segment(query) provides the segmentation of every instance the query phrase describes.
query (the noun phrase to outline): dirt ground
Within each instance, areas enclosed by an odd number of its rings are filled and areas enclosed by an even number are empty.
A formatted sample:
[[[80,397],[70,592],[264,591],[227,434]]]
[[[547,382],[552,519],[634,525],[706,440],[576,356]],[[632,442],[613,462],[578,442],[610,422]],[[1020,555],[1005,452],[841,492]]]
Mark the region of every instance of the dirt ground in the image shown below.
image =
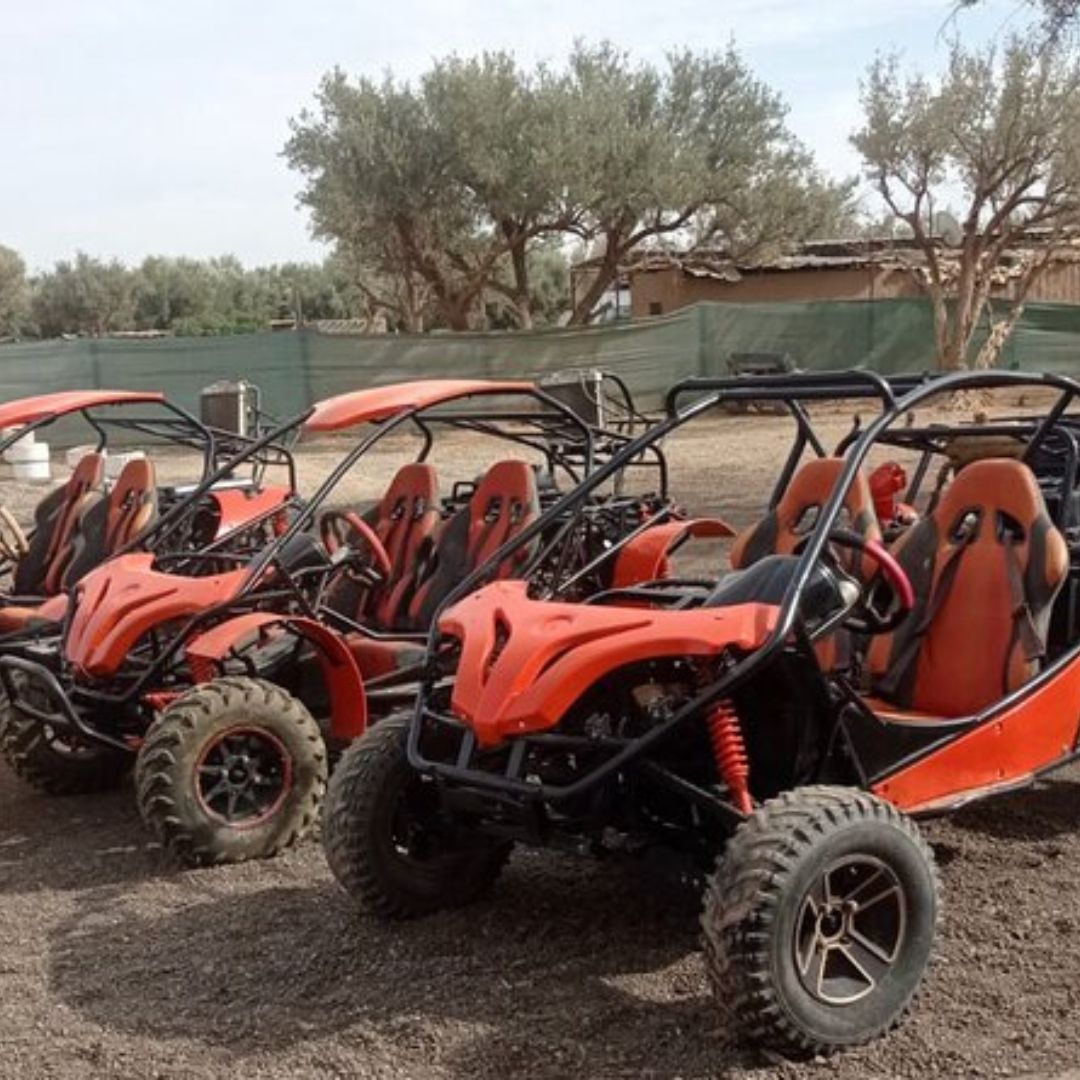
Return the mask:
[[[1080,767],[1062,773],[1038,787],[924,826],[941,865],[947,909],[936,962],[912,1017],[893,1036],[864,1050],[795,1065],[729,1046],[710,1001],[700,956],[694,899],[671,893],[638,865],[598,864],[550,853],[517,852],[490,901],[395,928],[357,915],[329,877],[316,839],[273,862],[181,873],[166,863],[141,828],[130,787],[102,797],[54,800],[30,792],[0,768],[0,1080],[48,1078],[387,1077],[692,1077],[801,1078],[1059,1076],[1080,1062]],[[786,428],[773,418],[743,417],[671,444],[674,489],[691,508],[722,512],[741,525],[757,514]],[[302,459],[306,483],[335,455],[325,448]],[[24,515],[41,491],[22,487],[4,497]],[[848,421],[836,416],[825,423],[833,440]],[[373,493],[379,482],[367,475],[357,487]],[[166,461],[162,472],[180,471],[182,462]]]

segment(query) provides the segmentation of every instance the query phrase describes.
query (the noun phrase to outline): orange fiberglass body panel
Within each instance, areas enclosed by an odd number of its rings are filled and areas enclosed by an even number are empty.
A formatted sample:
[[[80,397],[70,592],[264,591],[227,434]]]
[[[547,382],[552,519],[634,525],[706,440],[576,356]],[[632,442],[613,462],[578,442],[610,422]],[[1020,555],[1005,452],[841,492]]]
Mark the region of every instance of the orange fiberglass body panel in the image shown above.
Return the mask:
[[[128,654],[145,633],[174,619],[185,619],[228,600],[236,594],[246,575],[244,568],[208,577],[190,577],[161,573],[151,568],[155,557],[149,553],[133,553],[119,556],[86,575],[77,588],[78,601],[66,641],[66,654],[69,661],[85,674],[100,677],[113,674],[123,665]]]
[[[242,489],[225,489],[218,491],[211,490],[210,494],[218,505],[219,520],[215,539],[219,539],[266,516],[284,505],[292,495],[291,490],[285,486],[270,486],[253,491]]]
[[[37,422],[49,416],[57,416],[97,406],[131,403],[159,403],[165,400],[164,393],[157,391],[72,390],[34,396],[7,402],[0,404],[0,429]]]
[[[616,558],[612,582],[614,588],[630,587],[634,585],[667,577],[670,572],[670,556],[686,541],[693,538],[715,538],[734,537],[735,531],[720,518],[703,518],[690,520],[667,522],[650,527],[625,545]]]
[[[462,652],[452,694],[451,711],[468,723],[480,746],[493,746],[510,736],[553,729],[572,704],[600,678],[629,663],[666,657],[713,657],[728,647],[747,652],[760,646],[775,627],[779,609],[768,605],[748,604],[722,608],[679,611],[589,605],[529,600],[524,581],[500,581],[487,586],[448,609],[439,620],[439,629],[461,641]]]
[[[288,630],[309,641],[316,647],[317,657],[328,689],[332,712],[330,732],[338,738],[353,739],[363,734],[367,725],[367,711],[362,678],[358,665],[343,637],[313,619],[262,612],[251,612],[225,621],[192,639],[184,649],[199,682],[213,677],[216,664],[233,650],[242,648],[281,630]]]
[[[535,384],[525,381],[504,381],[447,379],[443,380],[421,380],[365,389],[336,396],[317,403],[304,426],[305,430],[317,432],[339,430],[368,422],[385,420],[401,412],[430,407],[456,398],[482,394],[517,393],[535,390]]]
[[[927,756],[874,785],[872,791],[909,812],[938,810],[998,787],[1013,787],[1074,753],[1080,724],[1080,655],[1042,684],[1012,703],[993,711],[978,725]],[[919,713],[918,722],[924,725],[930,721]]]

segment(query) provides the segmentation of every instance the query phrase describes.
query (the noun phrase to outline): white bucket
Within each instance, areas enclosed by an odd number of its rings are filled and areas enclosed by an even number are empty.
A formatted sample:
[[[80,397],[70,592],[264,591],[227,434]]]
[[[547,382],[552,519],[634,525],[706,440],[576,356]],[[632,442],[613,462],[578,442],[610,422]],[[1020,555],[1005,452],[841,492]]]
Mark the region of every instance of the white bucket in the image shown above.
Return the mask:
[[[39,443],[28,436],[14,443],[4,454],[4,459],[11,464],[16,464],[22,462],[31,462],[41,460],[43,452],[46,459],[48,457],[49,447],[47,443]]]
[[[133,452],[111,454],[107,456],[105,464],[105,475],[108,480],[114,480],[118,478],[124,467],[130,462],[137,460],[145,460],[146,454],[141,451],[131,451]]]
[[[15,480],[34,482],[48,482],[51,478],[49,447],[47,443],[34,443],[26,445],[21,441],[10,449],[5,456],[12,466],[12,475]]]
[[[6,440],[22,429],[24,425],[14,425],[16,426],[0,428],[0,440]],[[24,436],[24,441],[28,443],[35,443],[35,432],[31,431]]]

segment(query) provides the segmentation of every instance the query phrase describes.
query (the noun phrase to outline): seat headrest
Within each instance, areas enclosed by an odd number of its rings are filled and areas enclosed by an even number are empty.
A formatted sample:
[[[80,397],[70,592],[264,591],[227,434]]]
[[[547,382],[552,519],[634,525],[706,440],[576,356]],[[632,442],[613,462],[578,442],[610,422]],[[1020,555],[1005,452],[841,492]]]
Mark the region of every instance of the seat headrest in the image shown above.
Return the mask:
[[[399,506],[406,500],[422,503],[425,508],[435,507],[438,499],[438,484],[437,473],[434,467],[428,463],[416,462],[401,467],[395,475],[379,504],[378,513],[380,518],[389,519],[399,512]]]
[[[105,458],[101,453],[91,452],[83,456],[74,468],[68,482],[69,490],[88,490],[100,487],[103,483],[105,468]]]
[[[804,519],[810,509],[822,507],[832,494],[845,464],[841,457],[814,458],[802,464],[793,475],[775,508],[757,523],[741,533],[732,545],[729,559],[733,568],[741,568],[769,554],[790,554],[811,530],[814,522]],[[847,526],[866,536],[878,537],[880,533],[869,484],[864,472],[860,468],[846,491],[843,504],[849,519]]]
[[[776,512],[782,526],[791,526],[798,523],[798,519],[808,507],[823,505],[832,494],[845,463],[843,458],[827,457],[809,460],[799,467],[777,505]],[[860,469],[845,495],[844,503],[852,517],[873,507],[869,483]]]
[[[1021,462],[1005,458],[991,458],[974,462],[961,469],[946,488],[933,514],[946,536],[960,523],[965,513],[977,510],[999,512],[1008,516],[1026,529],[1037,519],[1046,515],[1045,502],[1035,477],[1031,470]]]
[[[155,516],[157,500],[155,469],[151,461],[145,458],[135,458],[125,464],[109,495],[107,518],[107,546],[110,553],[128,542],[141,532]]]
[[[156,473],[152,462],[146,458],[135,458],[126,463],[120,473],[110,493],[110,502],[115,505],[123,505],[129,496],[145,494],[156,489]]]
[[[521,504],[528,509],[538,498],[535,470],[527,463],[519,460],[509,459],[494,464],[487,470],[470,499],[470,511],[474,517],[484,517],[494,500],[504,500]]]

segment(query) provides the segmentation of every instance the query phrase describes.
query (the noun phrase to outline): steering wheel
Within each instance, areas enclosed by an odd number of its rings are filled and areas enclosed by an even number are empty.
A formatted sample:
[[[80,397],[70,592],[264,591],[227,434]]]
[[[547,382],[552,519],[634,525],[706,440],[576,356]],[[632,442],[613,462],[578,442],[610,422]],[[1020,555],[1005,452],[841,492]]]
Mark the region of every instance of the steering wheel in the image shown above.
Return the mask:
[[[323,543],[332,559],[337,559],[340,552],[342,561],[347,557],[349,551],[358,552],[367,549],[371,569],[375,571],[383,578],[389,577],[392,567],[390,558],[381,541],[371,526],[353,511],[327,511],[320,521],[320,532]]]
[[[903,622],[915,605],[915,592],[907,573],[881,541],[863,536],[849,529],[839,528],[830,531],[828,539],[839,546],[861,553],[876,564],[876,570],[869,582],[861,585],[861,598],[853,610],[844,620],[844,626],[858,633],[873,634],[891,633]]]
[[[0,558],[12,562],[17,562],[27,553],[29,545],[25,533],[10,511],[5,507],[0,506]]]

